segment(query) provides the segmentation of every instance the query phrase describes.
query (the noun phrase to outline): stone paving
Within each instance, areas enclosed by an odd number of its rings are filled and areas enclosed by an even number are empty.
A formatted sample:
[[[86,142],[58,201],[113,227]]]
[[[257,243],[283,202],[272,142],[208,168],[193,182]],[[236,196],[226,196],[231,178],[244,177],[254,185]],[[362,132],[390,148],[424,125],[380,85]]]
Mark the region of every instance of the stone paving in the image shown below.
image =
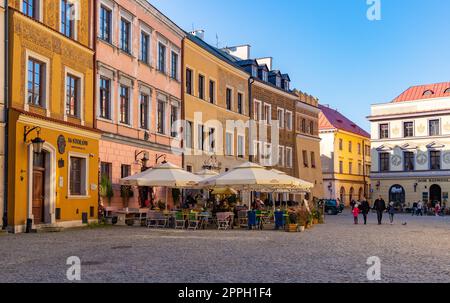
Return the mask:
[[[59,233],[25,234],[0,236],[0,282],[66,282],[67,258],[76,255],[82,260],[81,275],[82,282],[266,282],[367,282],[366,274],[368,267],[365,260],[372,255],[381,258],[381,282],[450,282],[450,217],[412,217],[408,215],[397,215],[396,224],[375,225],[376,216],[371,214],[369,225],[353,225],[350,213],[340,215],[327,217],[327,224],[317,225],[303,233],[288,233],[280,231],[245,231],[241,230],[223,231],[210,230],[198,231],[152,230],[136,227],[116,227],[70,230]]]

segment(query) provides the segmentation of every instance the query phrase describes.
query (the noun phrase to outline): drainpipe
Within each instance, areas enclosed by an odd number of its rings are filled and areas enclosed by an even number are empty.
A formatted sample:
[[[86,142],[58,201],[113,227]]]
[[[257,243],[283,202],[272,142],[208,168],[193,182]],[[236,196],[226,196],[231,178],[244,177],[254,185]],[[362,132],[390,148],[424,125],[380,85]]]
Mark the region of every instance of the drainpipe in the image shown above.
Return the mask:
[[[363,157],[363,173],[364,191],[364,198],[367,199],[368,199],[367,194],[367,190],[366,173],[366,160],[365,162],[366,156],[366,147],[364,138],[362,141]]]
[[[8,0],[4,0],[5,10],[4,22],[5,22],[4,29],[5,27],[5,56],[4,61],[5,76],[4,99],[4,115],[5,127],[4,166],[4,205],[3,222],[2,229],[6,229],[8,224],[8,217],[7,215],[8,209],[8,150],[9,146],[8,141],[8,117],[9,83],[9,21],[9,11]]]
[[[253,109],[252,84],[254,83],[255,79],[251,76],[248,80],[248,92],[249,116],[250,122],[252,121],[253,113]],[[248,134],[249,140],[249,161],[253,163],[254,158],[252,157],[254,157],[253,153],[254,153],[253,149],[252,134],[252,123],[249,123],[249,136]]]
[[[184,48],[185,40],[185,36],[182,40],[181,47],[181,69],[180,73],[181,89],[181,119],[183,122],[181,126],[182,128],[183,126],[183,135],[185,135],[185,132],[187,127],[187,123],[185,119],[185,84],[184,75],[185,71],[184,62]],[[181,165],[182,169],[185,169],[185,155],[184,151],[185,141],[184,143],[185,136],[182,137],[184,138],[180,138],[181,145],[180,146],[182,154],[181,153],[182,159],[182,163]]]

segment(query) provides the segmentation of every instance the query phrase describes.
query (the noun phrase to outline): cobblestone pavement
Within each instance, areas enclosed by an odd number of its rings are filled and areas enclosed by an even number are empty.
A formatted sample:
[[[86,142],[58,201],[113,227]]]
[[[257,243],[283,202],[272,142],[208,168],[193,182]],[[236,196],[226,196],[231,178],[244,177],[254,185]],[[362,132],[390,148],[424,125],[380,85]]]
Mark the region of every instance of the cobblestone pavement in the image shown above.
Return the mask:
[[[450,282],[450,217],[413,217],[399,214],[395,225],[386,224],[379,226],[375,224],[376,216],[371,214],[369,225],[353,225],[350,213],[335,216],[327,217],[327,224],[318,225],[303,233],[288,233],[280,231],[245,231],[241,230],[223,231],[197,231],[151,230],[135,227],[116,227],[70,230],[59,233],[25,234],[0,236],[0,282],[66,282],[67,257],[78,256],[82,259],[81,277],[83,282],[296,282],[367,282],[366,273],[369,266],[365,264],[368,257],[377,255],[381,260],[381,282]],[[408,224],[402,225],[405,220]]]

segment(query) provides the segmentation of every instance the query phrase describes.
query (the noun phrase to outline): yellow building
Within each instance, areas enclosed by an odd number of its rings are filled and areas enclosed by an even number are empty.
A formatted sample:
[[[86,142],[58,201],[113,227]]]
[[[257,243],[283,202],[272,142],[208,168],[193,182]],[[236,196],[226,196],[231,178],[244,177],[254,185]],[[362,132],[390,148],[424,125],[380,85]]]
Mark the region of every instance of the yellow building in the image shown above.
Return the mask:
[[[323,175],[324,197],[332,199],[340,199],[345,205],[349,205],[352,200],[362,200],[365,196],[369,199],[369,179],[371,162],[370,153],[370,135],[361,128],[337,111],[326,106],[319,105],[321,112],[319,119],[319,132],[321,140],[321,158]]]
[[[94,128],[94,80],[94,53],[92,49],[91,24],[92,1],[32,1],[26,2],[10,0],[9,4],[10,74],[11,84],[9,120],[8,199],[8,226],[11,232],[23,232],[28,222],[38,228],[44,226],[73,226],[97,218],[98,208],[98,142],[100,135]]]
[[[184,168],[189,171],[197,172],[207,168],[222,172],[237,166],[248,160],[248,131],[246,125],[249,121],[248,110],[248,74],[226,57],[225,53],[205,43],[201,38],[194,35],[189,35],[184,41],[184,77],[185,81],[184,96],[184,117],[186,121],[184,147],[185,151],[184,160]]]

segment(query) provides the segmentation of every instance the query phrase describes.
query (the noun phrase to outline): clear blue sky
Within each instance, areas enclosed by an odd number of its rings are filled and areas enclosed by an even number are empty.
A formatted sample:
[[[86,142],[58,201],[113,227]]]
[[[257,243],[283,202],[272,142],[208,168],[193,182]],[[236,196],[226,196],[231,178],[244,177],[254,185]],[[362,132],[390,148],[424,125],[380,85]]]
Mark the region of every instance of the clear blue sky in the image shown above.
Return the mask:
[[[252,45],[252,57],[273,56],[275,68],[290,74],[293,86],[318,97],[322,104],[329,104],[367,130],[369,125],[365,117],[370,114],[370,104],[390,101],[411,85],[450,81],[450,0],[381,0],[381,21],[369,21],[366,17],[368,6],[365,0],[216,0],[151,0],[149,1],[185,30],[202,29],[206,31],[206,41],[216,46],[216,33],[219,38],[219,47],[247,44]]]

